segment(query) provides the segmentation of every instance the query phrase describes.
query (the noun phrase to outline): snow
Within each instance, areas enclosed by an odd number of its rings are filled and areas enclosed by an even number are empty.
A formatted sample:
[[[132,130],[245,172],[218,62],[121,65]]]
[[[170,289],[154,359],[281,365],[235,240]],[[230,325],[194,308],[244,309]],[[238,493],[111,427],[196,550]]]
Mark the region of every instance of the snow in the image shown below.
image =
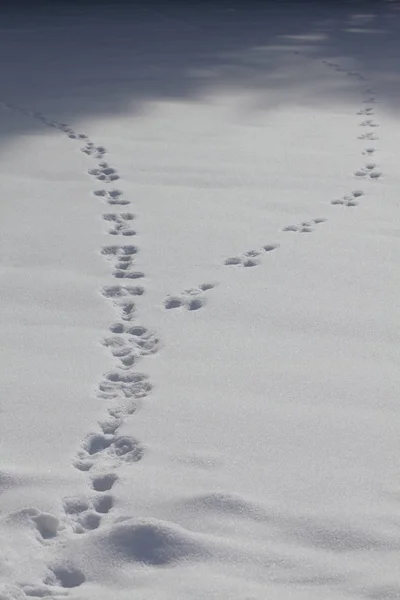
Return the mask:
[[[0,95],[1,267],[0,600],[38,598],[172,600],[213,598],[287,600],[392,599],[400,597],[399,547],[399,368],[400,277],[399,178],[397,173],[399,73],[399,7],[396,2],[347,4],[277,3],[238,6],[231,4],[55,6],[44,11],[7,11],[0,22],[2,91]]]

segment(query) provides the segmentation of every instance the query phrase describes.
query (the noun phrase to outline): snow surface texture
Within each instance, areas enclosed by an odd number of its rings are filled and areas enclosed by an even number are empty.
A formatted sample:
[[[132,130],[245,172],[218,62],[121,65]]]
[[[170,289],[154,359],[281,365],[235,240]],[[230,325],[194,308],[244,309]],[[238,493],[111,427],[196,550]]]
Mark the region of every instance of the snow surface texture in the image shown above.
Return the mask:
[[[8,13],[1,22],[2,88],[0,137],[2,194],[1,273],[2,385],[0,455],[0,600],[28,598],[127,599],[334,600],[352,598],[375,600],[400,598],[400,470],[399,361],[400,273],[399,178],[395,159],[400,143],[398,120],[400,33],[398,5],[391,3],[337,7],[295,3],[248,7],[95,8],[19,16]]]

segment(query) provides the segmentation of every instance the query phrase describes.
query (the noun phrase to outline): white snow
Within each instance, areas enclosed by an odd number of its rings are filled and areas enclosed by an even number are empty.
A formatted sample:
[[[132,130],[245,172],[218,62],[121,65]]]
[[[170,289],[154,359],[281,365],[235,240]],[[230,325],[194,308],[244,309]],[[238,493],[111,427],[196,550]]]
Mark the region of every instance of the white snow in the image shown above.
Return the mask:
[[[1,277],[0,600],[39,598],[170,600],[285,600],[400,599],[400,435],[400,332],[399,115],[400,12],[398,3],[275,3],[262,4],[110,5],[4,12],[0,26],[0,77]]]

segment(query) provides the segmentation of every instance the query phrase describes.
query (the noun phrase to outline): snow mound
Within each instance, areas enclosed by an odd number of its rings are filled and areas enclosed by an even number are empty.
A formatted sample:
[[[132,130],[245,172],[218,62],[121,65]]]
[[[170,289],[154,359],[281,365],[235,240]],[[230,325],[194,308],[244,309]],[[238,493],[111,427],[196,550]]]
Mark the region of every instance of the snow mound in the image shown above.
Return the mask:
[[[178,525],[155,519],[134,519],[130,518],[113,525],[107,537],[103,537],[102,544],[109,546],[110,552],[121,556],[124,560],[138,562],[155,566],[167,565],[189,559],[206,558],[209,554],[205,542],[199,540],[200,536],[186,530]]]

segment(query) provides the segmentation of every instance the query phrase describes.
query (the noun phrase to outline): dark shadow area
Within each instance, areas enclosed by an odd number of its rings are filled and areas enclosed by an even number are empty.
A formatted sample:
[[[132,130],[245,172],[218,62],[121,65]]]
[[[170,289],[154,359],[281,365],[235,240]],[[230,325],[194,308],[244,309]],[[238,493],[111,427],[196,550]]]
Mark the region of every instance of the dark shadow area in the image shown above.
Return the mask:
[[[319,85],[319,97],[324,94],[319,75],[314,69],[305,77],[293,67],[294,52],[320,60],[332,58],[365,75],[379,79],[378,99],[397,111],[400,91],[399,60],[400,4],[388,1],[309,2],[233,1],[107,2],[89,1],[85,2],[16,3],[3,4],[0,13],[1,90],[0,100],[70,122],[123,112],[142,113],[150,102],[168,100],[191,100],[221,89],[253,90],[256,97],[255,107],[269,109],[269,90],[283,90],[286,104],[296,103],[297,93],[308,86]],[[15,134],[16,120],[12,120],[2,128],[0,136]],[[346,93],[338,80],[337,94]],[[32,119],[32,128],[40,127]]]

